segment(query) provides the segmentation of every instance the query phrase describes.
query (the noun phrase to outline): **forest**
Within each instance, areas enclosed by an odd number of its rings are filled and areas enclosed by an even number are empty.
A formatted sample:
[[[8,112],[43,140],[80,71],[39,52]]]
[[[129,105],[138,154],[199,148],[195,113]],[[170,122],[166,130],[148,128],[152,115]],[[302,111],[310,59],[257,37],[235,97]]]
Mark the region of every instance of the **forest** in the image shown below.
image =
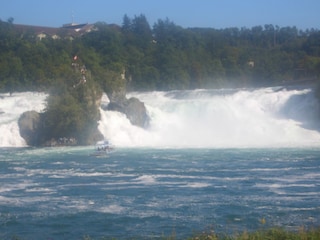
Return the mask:
[[[88,72],[88,81],[92,81],[106,89],[115,85],[117,77],[125,71],[127,91],[141,91],[206,88],[255,87],[288,84],[308,80],[318,80],[320,76],[320,31],[316,29],[299,30],[295,27],[281,27],[268,24],[262,26],[220,29],[208,28],[184,28],[177,25],[168,19],[159,20],[151,27],[144,14],[140,14],[131,18],[125,15],[121,26],[99,22],[95,23],[95,30],[73,39],[67,38],[62,30],[59,39],[48,38],[38,39],[32,31],[22,33],[15,30],[12,18],[6,21],[0,20],[0,92],[44,90],[55,84],[74,85],[78,77],[71,65],[74,56],[78,56],[80,64],[85,64]]]

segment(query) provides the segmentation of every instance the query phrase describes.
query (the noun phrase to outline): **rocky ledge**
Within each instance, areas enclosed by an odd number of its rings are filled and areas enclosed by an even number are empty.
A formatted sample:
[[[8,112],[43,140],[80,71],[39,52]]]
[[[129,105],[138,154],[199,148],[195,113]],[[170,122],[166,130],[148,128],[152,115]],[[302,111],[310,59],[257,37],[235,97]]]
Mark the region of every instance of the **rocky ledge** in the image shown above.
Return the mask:
[[[103,136],[96,127],[92,127],[87,134],[81,136],[73,137],[61,136],[54,138],[48,138],[44,136],[47,132],[44,122],[44,113],[39,113],[35,111],[29,111],[23,113],[20,117],[18,121],[20,132],[21,137],[23,137],[29,146],[65,146],[88,145],[94,144],[97,141],[103,139]],[[118,111],[125,114],[132,124],[144,128],[149,125],[149,118],[147,114],[146,108],[143,102],[136,98],[127,99],[124,93],[117,92],[108,95],[110,102],[107,106],[101,106],[106,110]],[[97,110],[100,106],[101,98],[94,106]]]
[[[144,128],[148,126],[149,124],[149,118],[147,114],[146,108],[143,102],[142,102],[138,99],[134,97],[127,99],[124,93],[116,93],[116,95],[112,94],[107,96],[109,97],[110,102],[107,106],[103,106],[103,109],[106,110],[117,111],[125,114],[131,123],[131,124]]]
[[[39,137],[40,132],[41,120],[41,114],[35,111],[28,111],[23,113],[20,117],[18,121],[19,128],[21,137],[25,139],[26,143],[30,146],[34,146],[38,145],[40,136]]]

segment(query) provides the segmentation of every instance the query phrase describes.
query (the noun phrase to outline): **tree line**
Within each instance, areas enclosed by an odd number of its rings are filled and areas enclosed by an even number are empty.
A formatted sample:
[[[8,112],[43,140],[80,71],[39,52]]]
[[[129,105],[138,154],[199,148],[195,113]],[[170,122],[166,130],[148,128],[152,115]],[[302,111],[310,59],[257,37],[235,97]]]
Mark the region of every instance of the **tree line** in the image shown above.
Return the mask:
[[[6,21],[0,21],[0,91],[44,90],[53,85],[61,84],[73,86],[78,80],[79,75],[71,66],[73,56],[78,55],[80,64],[85,64],[88,71],[88,81],[93,81],[98,84],[106,91],[117,87],[117,80],[121,73],[125,73],[127,89],[138,91],[207,88],[272,86],[277,84],[290,83],[300,80],[315,79],[320,79],[320,31],[315,29],[299,30],[295,27],[280,27],[269,24],[250,28],[228,28],[224,29],[202,28],[184,28],[177,25],[168,19],[159,20],[151,27],[144,14],[142,14],[131,18],[125,15],[121,26],[113,25],[102,22],[95,23],[95,30],[71,40],[61,31],[60,38],[56,39],[49,38],[37,39],[34,32],[19,32],[14,29],[13,18]]]

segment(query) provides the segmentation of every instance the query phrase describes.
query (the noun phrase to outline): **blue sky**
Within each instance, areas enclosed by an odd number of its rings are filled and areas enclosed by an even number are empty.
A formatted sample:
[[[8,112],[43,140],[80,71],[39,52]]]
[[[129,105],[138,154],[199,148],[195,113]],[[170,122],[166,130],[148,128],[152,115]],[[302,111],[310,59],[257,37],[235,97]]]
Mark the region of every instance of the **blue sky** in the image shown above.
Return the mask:
[[[176,24],[185,27],[209,27],[217,29],[231,27],[245,27],[250,28],[254,26],[268,24],[278,25],[280,27],[295,26],[302,30],[314,28],[320,30],[320,0],[72,0],[1,0],[0,19],[5,21],[10,17],[14,17],[14,23],[23,24],[44,26],[59,27],[63,24],[72,22],[72,14],[75,23],[94,23],[98,21],[102,21],[108,23],[115,23],[121,25],[123,17],[126,14],[132,18],[136,15],[144,14],[151,26],[159,19],[164,19],[168,18]]]

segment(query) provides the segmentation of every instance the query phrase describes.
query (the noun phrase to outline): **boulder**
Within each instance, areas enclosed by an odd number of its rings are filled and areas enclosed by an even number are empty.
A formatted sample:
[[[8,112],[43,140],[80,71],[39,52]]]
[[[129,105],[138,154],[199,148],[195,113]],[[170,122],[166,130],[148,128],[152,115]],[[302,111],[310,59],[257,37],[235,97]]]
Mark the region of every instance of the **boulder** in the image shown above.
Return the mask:
[[[18,120],[18,124],[20,132],[21,137],[25,139],[26,143],[30,146],[34,146],[38,144],[39,140],[39,131],[40,127],[41,117],[40,113],[39,113],[35,111],[27,111],[22,114]]]
[[[109,99],[110,103],[106,106],[102,108],[108,110],[117,111],[125,114],[132,124],[144,128],[149,125],[149,118],[147,114],[146,108],[143,102],[136,98],[127,99],[126,94],[127,93],[126,86],[127,81],[125,77],[126,75],[125,70],[123,70],[122,74],[114,73],[110,73],[109,79],[112,79],[112,81],[108,81],[108,84],[103,86],[103,88]]]
[[[132,124],[143,128],[147,127],[149,123],[149,119],[147,113],[146,108],[143,102],[136,98],[133,97],[129,99],[121,99],[121,101],[114,102],[110,102],[108,106],[107,107],[108,110],[117,111],[121,112],[125,114]]]

